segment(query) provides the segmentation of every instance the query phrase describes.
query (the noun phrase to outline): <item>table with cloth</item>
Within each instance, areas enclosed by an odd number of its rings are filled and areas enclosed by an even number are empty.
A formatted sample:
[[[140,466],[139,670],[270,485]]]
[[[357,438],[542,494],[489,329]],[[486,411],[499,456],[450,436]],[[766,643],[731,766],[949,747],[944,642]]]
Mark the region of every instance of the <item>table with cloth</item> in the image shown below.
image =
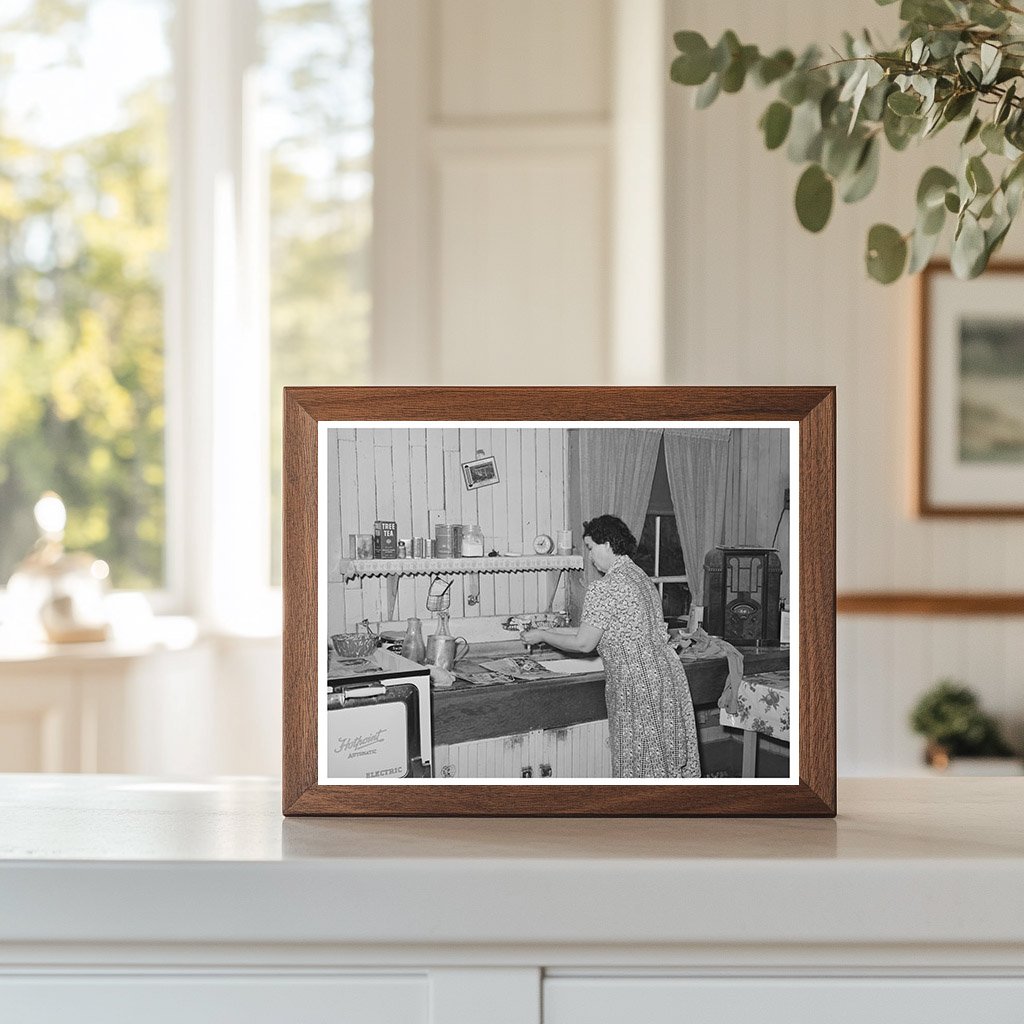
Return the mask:
[[[744,730],[743,777],[754,777],[756,768],[757,735],[761,734],[776,740],[788,742],[790,737],[790,683],[788,670],[758,673],[743,676],[735,693],[735,707],[721,707],[720,712],[720,721],[722,725]]]

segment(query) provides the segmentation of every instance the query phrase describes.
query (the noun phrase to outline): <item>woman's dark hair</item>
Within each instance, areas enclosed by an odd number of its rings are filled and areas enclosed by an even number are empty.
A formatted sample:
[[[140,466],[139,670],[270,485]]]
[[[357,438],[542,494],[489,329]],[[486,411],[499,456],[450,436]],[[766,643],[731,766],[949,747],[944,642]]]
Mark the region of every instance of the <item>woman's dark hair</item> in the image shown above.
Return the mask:
[[[635,553],[637,546],[637,541],[625,523],[618,517],[611,515],[601,515],[583,524],[583,538],[590,536],[595,544],[609,543],[614,554],[631,556]]]

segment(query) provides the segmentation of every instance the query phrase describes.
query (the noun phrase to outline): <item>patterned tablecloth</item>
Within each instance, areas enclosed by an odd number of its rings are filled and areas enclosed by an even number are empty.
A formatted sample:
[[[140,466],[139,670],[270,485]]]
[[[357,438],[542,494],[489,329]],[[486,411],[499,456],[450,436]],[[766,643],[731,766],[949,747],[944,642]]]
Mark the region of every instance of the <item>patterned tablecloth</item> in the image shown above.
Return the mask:
[[[753,731],[781,740],[788,741],[790,726],[790,694],[789,671],[785,670],[743,676],[737,695],[738,714],[730,715],[726,709],[720,709],[720,721],[722,725]]]

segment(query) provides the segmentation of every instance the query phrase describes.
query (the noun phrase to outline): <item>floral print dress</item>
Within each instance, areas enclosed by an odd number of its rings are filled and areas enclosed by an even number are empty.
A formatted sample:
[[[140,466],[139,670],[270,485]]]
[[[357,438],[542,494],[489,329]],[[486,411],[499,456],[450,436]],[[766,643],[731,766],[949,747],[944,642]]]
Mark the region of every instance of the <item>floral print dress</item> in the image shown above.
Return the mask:
[[[586,592],[581,621],[604,632],[597,648],[605,667],[611,755],[613,777],[628,778],[700,777],[696,729],[691,696],[683,667],[670,643],[663,617],[660,595],[648,576],[626,555],[617,556],[605,576],[593,583]]]

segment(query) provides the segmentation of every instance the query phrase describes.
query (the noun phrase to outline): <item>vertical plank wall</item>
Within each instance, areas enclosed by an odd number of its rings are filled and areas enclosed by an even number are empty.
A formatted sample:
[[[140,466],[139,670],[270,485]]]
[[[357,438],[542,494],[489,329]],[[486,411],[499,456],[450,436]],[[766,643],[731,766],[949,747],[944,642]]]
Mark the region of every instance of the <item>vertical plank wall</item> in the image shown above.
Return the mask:
[[[399,429],[336,428],[328,434],[329,457],[337,462],[340,493],[333,491],[328,523],[336,522],[340,536],[339,551],[347,553],[349,533],[372,533],[374,519],[394,519],[400,538],[430,535],[429,512],[442,509],[445,522],[481,526],[486,551],[532,553],[533,540],[540,533],[552,535],[567,523],[567,432],[563,429],[439,428]],[[546,580],[542,573],[489,573],[481,575],[479,604],[469,605],[464,577],[455,575],[451,595],[452,618],[478,618],[541,610],[547,603]],[[378,623],[387,615],[386,584],[380,576],[341,582],[337,563],[329,565],[329,628],[333,631],[349,628],[365,618]],[[500,483],[470,493],[464,486],[461,464],[480,451],[496,457]],[[395,618],[426,617],[427,576],[401,578]]]
[[[928,165],[945,162],[962,133],[951,130],[899,154],[884,149],[879,188],[859,205],[836,204],[830,224],[818,236],[804,232],[795,219],[792,196],[801,168],[764,147],[757,120],[774,95],[749,85],[738,95],[721,95],[708,110],[694,110],[691,91],[669,83],[666,75],[666,206],[667,382],[688,384],[837,385],[838,402],[838,573],[840,590],[1020,591],[1023,587],[1024,525],[1021,520],[920,520],[911,513],[909,499],[913,459],[913,350],[916,321],[913,279],[883,287],[867,279],[862,261],[869,226],[882,220],[907,230],[912,226],[917,180]],[[839,768],[843,774],[902,774],[917,771],[922,743],[907,727],[908,712],[923,691],[945,675],[967,682],[1019,743],[1024,740],[1024,622],[1019,618],[839,617],[838,684]],[[895,39],[897,7],[878,7],[867,0],[783,0],[763,5],[744,0],[667,0],[666,69],[674,30],[695,29],[715,41],[726,28],[766,49],[838,42],[843,29],[871,28],[876,41]],[[1009,234],[1003,255],[1019,258],[1024,252],[1020,223]]]

